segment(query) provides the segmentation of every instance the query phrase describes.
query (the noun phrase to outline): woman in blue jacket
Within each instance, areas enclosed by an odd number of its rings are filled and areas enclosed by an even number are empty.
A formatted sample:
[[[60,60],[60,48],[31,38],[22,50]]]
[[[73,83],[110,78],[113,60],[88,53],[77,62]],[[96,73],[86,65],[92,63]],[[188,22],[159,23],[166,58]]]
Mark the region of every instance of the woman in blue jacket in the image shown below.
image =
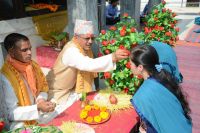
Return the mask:
[[[149,44],[154,47],[159,57],[159,63],[162,64],[163,68],[169,72],[174,76],[175,76],[176,81],[180,83],[182,83],[183,77],[179,69],[177,61],[177,57],[175,52],[173,48],[170,46],[168,44],[156,41],[153,41]]]
[[[187,101],[179,85],[174,76],[163,68],[161,64],[159,64],[159,58],[155,48],[149,45],[139,45],[131,51],[131,57],[130,55],[131,64],[131,68],[134,75],[143,75],[144,81],[136,92],[131,101],[134,107],[141,119],[145,124],[147,133],[192,133],[192,123],[190,115],[190,109]]]

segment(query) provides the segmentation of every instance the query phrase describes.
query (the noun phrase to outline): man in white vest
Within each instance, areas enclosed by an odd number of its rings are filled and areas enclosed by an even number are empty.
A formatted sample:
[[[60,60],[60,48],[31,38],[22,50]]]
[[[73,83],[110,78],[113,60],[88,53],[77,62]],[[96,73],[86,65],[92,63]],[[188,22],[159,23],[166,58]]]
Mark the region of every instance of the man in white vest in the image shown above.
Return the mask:
[[[49,85],[49,99],[53,99],[57,103],[65,103],[71,100],[70,98],[74,98],[78,93],[95,91],[94,81],[95,75],[96,77],[96,72],[104,72],[116,69],[116,65],[115,63],[119,60],[123,59],[128,58],[128,54],[126,50],[117,50],[116,52],[97,58],[93,59],[93,55],[91,49],[94,37],[94,34],[92,21],[76,20],[74,31],[74,36],[70,42],[68,42],[60,53],[53,67],[50,71],[46,77]]]

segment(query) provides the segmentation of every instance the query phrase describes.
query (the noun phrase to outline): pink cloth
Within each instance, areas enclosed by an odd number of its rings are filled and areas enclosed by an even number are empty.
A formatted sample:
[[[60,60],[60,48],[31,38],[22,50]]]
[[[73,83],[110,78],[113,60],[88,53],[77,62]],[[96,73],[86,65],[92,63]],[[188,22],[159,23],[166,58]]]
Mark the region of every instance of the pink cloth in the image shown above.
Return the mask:
[[[95,125],[89,125],[94,129],[96,133],[127,133],[135,126],[139,119],[137,114],[134,109],[126,109],[128,110],[123,110],[112,113],[110,119],[106,122],[101,124]],[[65,111],[53,120],[46,125],[49,125],[60,126],[62,123],[70,120],[75,121],[79,123],[83,123],[82,122],[79,116],[81,109],[81,102],[79,101],[77,101]],[[87,97],[90,99],[91,99],[95,96],[94,95],[94,94],[91,95]]]
[[[38,64],[42,67],[52,68],[56,60],[59,53],[59,51],[54,50],[52,47],[48,46],[39,46],[41,47],[37,47],[36,50],[36,55]]]

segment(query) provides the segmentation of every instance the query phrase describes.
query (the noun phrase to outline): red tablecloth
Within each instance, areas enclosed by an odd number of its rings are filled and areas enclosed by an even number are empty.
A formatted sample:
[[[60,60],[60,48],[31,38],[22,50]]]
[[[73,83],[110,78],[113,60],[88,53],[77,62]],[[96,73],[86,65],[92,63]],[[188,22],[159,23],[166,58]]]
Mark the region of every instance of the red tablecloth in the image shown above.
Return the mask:
[[[95,125],[89,125],[94,128],[96,133],[129,133],[131,129],[135,126],[138,121],[138,116],[134,109],[126,109],[128,110],[123,110],[115,112],[111,114],[111,118],[106,122],[101,124]],[[79,101],[77,101],[65,111],[58,116],[53,120],[46,125],[50,125],[59,126],[61,125],[63,121],[67,121],[72,120],[77,122],[82,123],[81,119],[79,118],[79,114],[81,110],[81,102]],[[90,99],[94,97],[94,94],[88,96],[89,98]]]
[[[36,50],[36,55],[38,63],[41,67],[43,67],[52,68],[56,60],[59,53],[59,51],[54,50],[53,47],[47,46],[39,46],[41,47],[37,47]]]

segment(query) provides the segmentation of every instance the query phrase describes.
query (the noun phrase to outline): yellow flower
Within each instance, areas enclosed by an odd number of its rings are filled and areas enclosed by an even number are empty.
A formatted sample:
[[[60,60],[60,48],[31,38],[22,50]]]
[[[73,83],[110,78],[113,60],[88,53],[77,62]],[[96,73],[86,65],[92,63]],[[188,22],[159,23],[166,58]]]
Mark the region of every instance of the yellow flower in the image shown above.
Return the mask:
[[[88,116],[88,112],[83,110],[82,112],[81,110],[80,117],[82,119],[83,119],[87,117]]]
[[[107,113],[109,112],[100,112],[100,115],[102,119],[107,119],[109,114]]]
[[[99,106],[97,105],[93,105],[93,107],[95,110],[99,110]]]
[[[90,105],[86,105],[84,109],[88,111],[92,110],[91,109],[91,106]]]
[[[94,119],[95,123],[96,121],[97,123],[101,121],[101,117],[99,116],[95,116]]]
[[[108,109],[104,106],[102,107],[100,107],[100,111],[106,111]]]
[[[93,117],[89,116],[86,118],[86,120],[88,123],[92,123],[93,121]]]

